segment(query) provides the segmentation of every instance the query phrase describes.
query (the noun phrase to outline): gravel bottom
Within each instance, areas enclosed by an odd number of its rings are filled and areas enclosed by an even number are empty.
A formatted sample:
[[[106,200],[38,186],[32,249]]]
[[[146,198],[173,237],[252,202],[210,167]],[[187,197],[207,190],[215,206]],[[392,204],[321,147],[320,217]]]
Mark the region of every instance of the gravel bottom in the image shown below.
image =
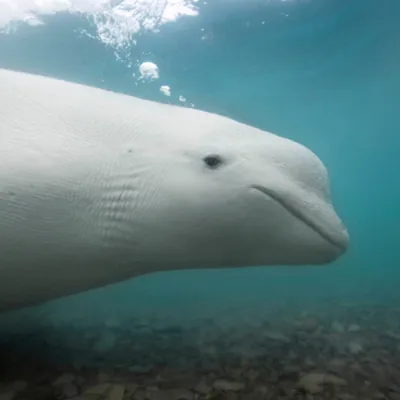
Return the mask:
[[[342,305],[305,313],[279,309],[265,320],[259,318],[251,324],[231,319],[231,324],[217,320],[204,320],[190,326],[163,324],[146,324],[135,321],[108,321],[102,325],[85,326],[41,327],[32,332],[2,338],[0,348],[0,400],[48,400],[52,399],[91,400],[188,400],[203,399],[254,400],[273,399],[400,400],[400,309],[369,305]]]

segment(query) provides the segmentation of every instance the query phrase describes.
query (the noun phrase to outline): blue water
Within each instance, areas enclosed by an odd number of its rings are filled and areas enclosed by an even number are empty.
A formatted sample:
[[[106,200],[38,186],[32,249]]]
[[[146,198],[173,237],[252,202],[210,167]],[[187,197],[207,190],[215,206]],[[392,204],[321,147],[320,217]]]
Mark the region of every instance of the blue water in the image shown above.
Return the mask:
[[[384,304],[395,307],[399,305],[400,263],[399,243],[400,205],[400,117],[400,3],[396,0],[318,0],[278,2],[209,1],[196,17],[186,17],[162,26],[158,32],[142,32],[135,43],[124,50],[122,60],[116,61],[115,49],[77,33],[77,29],[94,30],[94,26],[85,17],[63,13],[45,17],[43,26],[21,26],[14,34],[0,35],[0,66],[58,77],[131,94],[145,98],[179,104],[177,97],[166,98],[159,93],[160,83],[167,82],[174,94],[182,93],[196,108],[218,113],[298,141],[313,150],[324,162],[329,170],[335,207],[349,229],[352,244],[347,254],[332,265],[320,267],[276,268],[258,268],[217,271],[185,271],[154,274],[110,287],[56,301],[28,311],[29,321],[46,325],[59,322],[79,325],[80,321],[101,323],[112,318],[122,321],[134,317],[183,321],[194,318],[210,318],[217,321],[228,313],[259,317],[263,312],[285,304],[293,304],[305,310],[328,301]],[[137,85],[128,64],[150,60],[158,65],[162,79]]]

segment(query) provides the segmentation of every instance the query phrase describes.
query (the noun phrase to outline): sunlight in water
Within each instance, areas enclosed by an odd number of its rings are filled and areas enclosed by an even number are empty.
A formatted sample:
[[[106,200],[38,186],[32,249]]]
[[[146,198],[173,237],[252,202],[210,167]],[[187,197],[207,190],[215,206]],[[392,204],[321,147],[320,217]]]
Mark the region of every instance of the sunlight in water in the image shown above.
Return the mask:
[[[12,32],[22,23],[28,24],[32,26],[42,25],[44,16],[54,14],[58,12],[66,12],[83,14],[96,24],[98,39],[107,44],[119,48],[127,45],[132,42],[134,35],[142,29],[154,30],[164,23],[174,21],[183,16],[194,16],[198,14],[196,4],[199,0],[103,0],[99,1],[93,0],[0,0],[0,29],[6,32]]]

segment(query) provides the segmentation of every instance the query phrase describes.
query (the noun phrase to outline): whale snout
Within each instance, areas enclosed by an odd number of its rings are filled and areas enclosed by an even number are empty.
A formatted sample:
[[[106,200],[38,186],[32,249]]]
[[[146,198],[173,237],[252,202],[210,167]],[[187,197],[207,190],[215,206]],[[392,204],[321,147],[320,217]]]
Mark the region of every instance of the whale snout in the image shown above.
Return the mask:
[[[330,179],[328,170],[319,157],[308,148],[296,142],[286,139],[274,137],[274,146],[265,142],[265,146],[259,146],[258,155],[259,164],[253,163],[248,167],[252,174],[252,180],[248,181],[251,191],[256,195],[260,213],[264,215],[264,226],[265,234],[272,243],[269,250],[274,251],[277,255],[276,259],[285,263],[300,265],[311,264],[324,264],[334,261],[345,253],[349,246],[349,234],[332,203]],[[258,225],[262,233],[261,221]],[[278,249],[284,249],[280,254]]]
[[[346,251],[349,245],[349,235],[343,223],[339,218],[333,208],[330,204],[319,204],[316,202],[313,204],[308,203],[299,199],[294,199],[293,196],[283,196],[273,190],[272,190],[260,185],[253,185],[252,187],[257,190],[272,198],[296,218],[304,222],[307,226],[313,230],[343,253]]]
[[[262,185],[251,185],[252,189],[274,201],[296,222],[296,226],[302,225],[301,230],[289,230],[287,234],[294,237],[293,241],[297,248],[309,249],[315,256],[315,263],[325,263],[334,261],[345,253],[349,246],[349,234],[344,224],[338,216],[330,202],[325,199],[318,198],[318,195],[304,191],[296,187],[288,190],[277,189]],[[313,259],[309,262],[314,263]]]

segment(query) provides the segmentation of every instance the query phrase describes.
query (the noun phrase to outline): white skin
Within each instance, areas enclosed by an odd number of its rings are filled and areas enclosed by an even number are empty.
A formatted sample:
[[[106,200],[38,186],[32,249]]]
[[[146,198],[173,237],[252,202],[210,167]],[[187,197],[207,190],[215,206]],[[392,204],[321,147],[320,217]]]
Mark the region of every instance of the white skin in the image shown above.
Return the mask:
[[[189,109],[164,105],[97,89],[35,76],[0,70],[0,278],[0,310],[15,308],[109,284],[143,274],[162,270],[280,265],[323,264],[337,259],[348,247],[348,233],[331,205],[327,172],[320,160],[309,150],[296,143],[217,115]]]

